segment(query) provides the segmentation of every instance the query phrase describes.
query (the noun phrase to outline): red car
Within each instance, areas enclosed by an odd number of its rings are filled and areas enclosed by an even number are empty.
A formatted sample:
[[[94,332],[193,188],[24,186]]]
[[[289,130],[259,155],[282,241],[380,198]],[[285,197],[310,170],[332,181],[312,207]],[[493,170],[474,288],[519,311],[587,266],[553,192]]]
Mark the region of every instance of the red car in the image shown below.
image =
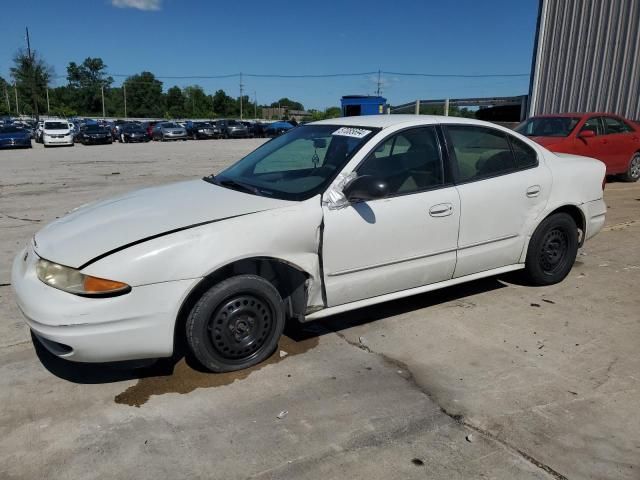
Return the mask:
[[[566,113],[531,117],[515,129],[519,133],[529,137],[549,150],[555,152],[569,153],[598,159],[605,163],[607,168],[607,175],[622,175],[626,181],[637,181],[640,177],[640,125],[617,115],[606,113]]]

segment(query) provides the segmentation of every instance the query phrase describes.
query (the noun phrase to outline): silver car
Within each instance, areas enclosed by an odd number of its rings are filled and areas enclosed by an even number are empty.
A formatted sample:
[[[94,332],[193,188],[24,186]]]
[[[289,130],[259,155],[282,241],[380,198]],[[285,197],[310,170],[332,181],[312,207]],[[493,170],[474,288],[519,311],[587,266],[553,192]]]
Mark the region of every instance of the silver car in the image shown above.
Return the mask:
[[[156,124],[152,131],[152,139],[155,140],[165,141],[172,140],[187,140],[187,134],[186,129],[174,122],[161,122]]]

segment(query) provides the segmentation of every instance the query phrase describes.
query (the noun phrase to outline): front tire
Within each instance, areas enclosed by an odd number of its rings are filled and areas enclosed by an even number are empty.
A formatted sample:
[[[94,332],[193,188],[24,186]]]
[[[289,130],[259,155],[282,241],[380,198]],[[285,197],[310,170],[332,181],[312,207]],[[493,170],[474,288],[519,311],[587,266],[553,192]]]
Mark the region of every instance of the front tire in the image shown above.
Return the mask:
[[[623,175],[623,180],[629,182],[637,182],[640,178],[640,151],[634,154],[629,163],[628,171]]]
[[[207,369],[214,372],[226,372],[244,369],[264,361],[273,353],[284,328],[285,318],[283,302],[276,288],[264,278],[253,275],[240,275],[225,280],[211,287],[197,302],[192,309],[186,322],[186,339],[191,351],[199,362]]]
[[[575,261],[578,248],[578,228],[573,218],[565,213],[556,213],[543,220],[534,233],[529,244],[525,265],[525,273],[528,280],[533,285],[542,286],[556,284],[563,280],[569,273]]]

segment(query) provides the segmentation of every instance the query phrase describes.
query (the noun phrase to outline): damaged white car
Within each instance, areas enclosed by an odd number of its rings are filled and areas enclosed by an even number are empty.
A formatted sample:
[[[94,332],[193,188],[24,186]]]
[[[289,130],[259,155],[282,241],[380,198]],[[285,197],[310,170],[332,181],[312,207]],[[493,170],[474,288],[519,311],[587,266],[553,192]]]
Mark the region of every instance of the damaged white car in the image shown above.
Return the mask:
[[[185,339],[196,358],[209,370],[217,372],[236,370],[261,362],[274,352],[286,320],[308,321],[349,310],[502,273],[521,269],[532,284],[546,285],[561,281],[571,269],[579,246],[602,228],[606,209],[603,199],[604,165],[598,160],[553,153],[502,126],[460,118],[400,115],[331,119],[304,125],[270,141],[214,177],[145,189],[82,207],[44,227],[15,259],[11,278],[19,306],[36,338],[55,355],[75,361],[97,362],[171,356],[177,339]]]

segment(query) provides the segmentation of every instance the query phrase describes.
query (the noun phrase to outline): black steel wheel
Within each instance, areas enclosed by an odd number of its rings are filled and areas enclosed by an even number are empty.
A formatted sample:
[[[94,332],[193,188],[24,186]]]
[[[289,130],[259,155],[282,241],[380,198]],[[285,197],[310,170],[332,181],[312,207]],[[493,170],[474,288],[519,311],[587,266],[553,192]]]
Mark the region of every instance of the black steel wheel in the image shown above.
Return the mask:
[[[284,326],[284,311],[282,299],[273,285],[261,277],[250,275],[240,275],[223,281],[210,288],[195,304],[186,322],[186,330],[187,342],[196,359],[205,367],[214,372],[223,372],[243,369],[261,362],[270,356],[276,347]]]
[[[530,282],[535,285],[550,285],[562,281],[569,273],[575,261],[578,248],[578,228],[573,218],[568,213],[556,213],[542,221],[534,233],[529,244],[525,265],[525,272]]]

